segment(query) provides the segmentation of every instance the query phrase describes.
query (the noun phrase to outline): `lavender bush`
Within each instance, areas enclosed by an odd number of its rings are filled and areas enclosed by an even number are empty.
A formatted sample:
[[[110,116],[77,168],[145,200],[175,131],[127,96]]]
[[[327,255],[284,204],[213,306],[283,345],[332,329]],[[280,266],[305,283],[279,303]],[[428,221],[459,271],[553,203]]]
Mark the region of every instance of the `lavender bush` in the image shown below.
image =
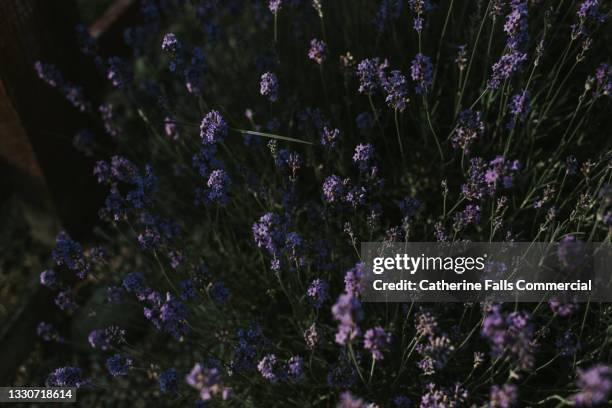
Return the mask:
[[[38,75],[96,123],[75,146],[100,159],[92,171],[109,192],[100,213],[99,243],[84,247],[64,232],[58,236],[52,264],[41,275],[40,283],[56,294],[55,303],[71,320],[86,319],[94,329],[85,339],[76,339],[43,322],[39,328],[42,341],[61,342],[62,352],[46,383],[81,387],[81,398],[99,398],[111,405],[136,398],[157,406],[221,406],[462,407],[593,406],[609,404],[612,393],[612,308],[605,304],[368,304],[360,302],[363,270],[358,251],[361,241],[610,241],[612,230],[610,99],[612,88],[610,4],[604,1],[502,0],[455,1],[403,0],[357,1],[302,0],[142,1],[144,23],[125,32],[132,58],[100,56],[90,38],[83,42],[110,88],[107,100],[98,108],[48,61],[35,64]],[[115,307],[127,312],[111,321],[101,319],[104,310]],[[78,341],[87,341],[90,349],[69,348]]]

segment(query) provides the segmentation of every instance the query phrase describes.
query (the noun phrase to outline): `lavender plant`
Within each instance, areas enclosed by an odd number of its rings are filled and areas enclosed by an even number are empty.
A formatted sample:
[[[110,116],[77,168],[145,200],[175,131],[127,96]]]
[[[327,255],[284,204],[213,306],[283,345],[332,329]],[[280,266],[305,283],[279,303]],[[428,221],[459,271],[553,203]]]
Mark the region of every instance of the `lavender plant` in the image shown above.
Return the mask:
[[[222,406],[459,407],[596,406],[610,404],[612,392],[612,308],[606,304],[372,304],[361,302],[363,268],[358,251],[360,242],[375,241],[609,241],[612,237],[612,155],[609,116],[611,89],[609,3],[602,1],[505,0],[473,1],[301,1],[297,0],[163,1],[142,0],[144,24],[125,33],[133,54],[130,59],[99,55],[94,43],[86,42],[83,51],[94,59],[109,87],[107,102],[97,108],[49,62],[36,63],[38,74],[106,132],[92,130],[87,153],[100,157],[93,171],[109,193],[100,211],[99,243],[89,248],[60,233],[50,266],[39,279],[56,296],[54,304],[70,318],[96,320],[87,351],[73,352],[68,345],[80,341],[43,322],[37,329],[44,342],[61,342],[64,347],[45,382],[80,387],[85,398],[113,404],[122,398],[136,398],[162,406]],[[98,323],[102,310],[115,307],[137,312],[127,318]],[[101,291],[103,299],[87,296]]]

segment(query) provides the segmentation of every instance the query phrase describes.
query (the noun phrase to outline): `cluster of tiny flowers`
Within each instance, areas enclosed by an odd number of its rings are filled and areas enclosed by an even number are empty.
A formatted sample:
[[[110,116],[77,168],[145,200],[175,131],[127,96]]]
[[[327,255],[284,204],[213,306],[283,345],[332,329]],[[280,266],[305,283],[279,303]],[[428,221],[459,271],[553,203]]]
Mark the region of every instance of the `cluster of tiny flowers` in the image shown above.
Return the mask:
[[[469,153],[470,147],[474,141],[483,136],[485,128],[481,112],[468,109],[459,113],[458,122],[452,136],[452,144],[454,148],[459,148],[463,150],[467,153]]]
[[[587,369],[578,369],[577,374],[577,379],[576,384],[581,390],[576,394],[572,398],[576,406],[583,407],[592,407],[606,402],[612,393],[612,367],[603,364],[599,364]]]
[[[308,52],[308,58],[314,61],[318,64],[322,64],[326,60],[327,56],[327,45],[321,40],[315,38],[310,41],[310,48]]]
[[[315,309],[320,309],[324,302],[329,299],[329,286],[326,280],[318,279],[313,280],[307,290],[307,295],[311,303]]]
[[[364,335],[364,348],[370,351],[374,360],[383,360],[383,355],[382,351],[391,343],[392,338],[390,334],[385,331],[382,327],[378,326],[373,328],[366,331]]]
[[[518,121],[524,121],[531,110],[530,101],[530,92],[527,90],[523,90],[523,91],[513,96],[510,101],[508,107],[510,114],[511,118],[507,125],[507,129],[513,129]]]
[[[406,77],[398,70],[393,70],[387,78],[386,78],[383,86],[387,94],[385,101],[391,108],[400,112],[404,111],[406,108],[409,100],[407,95],[408,91],[408,83]]]
[[[508,80],[513,74],[519,70],[523,62],[527,61],[527,54],[520,51],[510,51],[502,56],[493,66],[491,75],[487,83],[487,86],[492,89],[498,89],[504,81]]]
[[[278,97],[278,88],[279,88],[277,76],[271,72],[267,72],[262,74],[260,82],[260,91],[261,95],[265,96],[272,102],[277,101]]]
[[[58,68],[54,65],[38,61],[33,64],[39,78],[46,82],[51,87],[59,89],[68,101],[81,112],[89,111],[91,107],[90,103],[86,100],[82,87],[73,84],[65,80]]]
[[[432,63],[430,58],[420,53],[418,53],[411,63],[411,77],[415,84],[415,92],[418,94],[425,94],[432,85]]]
[[[221,142],[227,136],[228,130],[228,125],[218,111],[212,110],[203,117],[200,127],[200,136],[204,144],[209,145]]]
[[[187,384],[194,388],[199,392],[200,398],[203,401],[209,401],[215,396],[220,396],[223,400],[227,400],[231,395],[231,388],[223,386],[221,370],[215,366],[211,366],[209,367],[200,363],[196,363],[190,372],[186,377]]]
[[[370,95],[381,87],[384,82],[386,68],[390,65],[386,59],[382,61],[378,58],[363,59],[357,66],[356,73],[359,80],[359,92],[361,93]]]

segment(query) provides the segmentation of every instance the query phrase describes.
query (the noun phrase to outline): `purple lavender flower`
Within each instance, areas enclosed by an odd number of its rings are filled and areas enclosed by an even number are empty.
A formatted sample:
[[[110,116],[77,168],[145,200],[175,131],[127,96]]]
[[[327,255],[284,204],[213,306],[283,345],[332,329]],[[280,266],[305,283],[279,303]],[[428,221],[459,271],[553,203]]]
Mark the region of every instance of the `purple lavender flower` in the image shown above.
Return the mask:
[[[507,47],[511,50],[519,49],[521,45],[525,42],[528,36],[527,29],[528,6],[526,0],[511,0],[510,3],[511,12],[507,15],[504,30],[507,35]]]
[[[178,391],[178,374],[175,368],[171,368],[162,372],[159,376],[159,383],[160,391],[165,394],[176,394]]]
[[[344,294],[340,295],[337,301],[332,308],[332,313],[334,318],[338,323],[338,329],[335,338],[336,342],[341,345],[345,345],[349,341],[354,339],[360,335],[360,330],[357,324],[363,317],[363,314],[360,301],[352,295],[345,292]]]
[[[114,124],[116,117],[113,104],[107,103],[99,106],[98,110],[101,116],[104,128],[106,133],[113,138],[115,138],[121,133],[121,129]]]
[[[354,151],[353,160],[358,166],[361,171],[364,171],[368,169],[369,165],[373,158],[374,152],[374,147],[370,143],[366,144],[358,144]]]
[[[273,102],[277,101],[278,97],[278,90],[279,86],[277,77],[274,73],[270,72],[265,72],[267,73],[262,74],[260,84],[260,91],[261,95],[268,97],[269,101]]]
[[[70,312],[78,308],[78,306],[72,294],[69,290],[63,290],[57,294],[56,298],[55,298],[54,302],[62,311],[66,311]]]
[[[527,60],[527,54],[519,51],[511,51],[503,55],[493,66],[491,76],[487,84],[488,87],[495,90],[499,88],[502,82],[510,78],[513,74],[519,70],[523,62]]]
[[[404,111],[408,104],[408,83],[406,77],[398,70],[393,70],[386,79],[383,85],[387,95],[385,100],[391,108],[400,112]]]
[[[54,88],[59,88],[63,86],[65,82],[63,76],[57,66],[39,61],[35,61],[34,68],[36,70],[38,77],[49,85]]]
[[[592,407],[607,402],[609,397],[612,392],[612,367],[603,364],[599,364],[586,369],[577,369],[577,379],[576,383],[581,390],[571,398],[577,407]]]
[[[44,322],[40,322],[37,327],[37,335],[47,342],[64,342],[64,338],[59,334],[59,332],[55,326],[49,323]]]
[[[50,289],[54,289],[58,287],[59,285],[59,280],[54,270],[50,269],[49,269],[42,272],[41,271],[40,278],[40,283],[45,286],[49,287]]]
[[[330,148],[334,148],[336,145],[339,138],[340,132],[337,128],[331,129],[325,126],[321,135],[321,145]]]
[[[464,210],[456,214],[454,220],[454,224],[456,229],[461,229],[471,224],[478,224],[480,221],[481,209],[479,205],[469,204]]]
[[[329,299],[329,284],[325,280],[317,278],[311,282],[307,290],[307,295],[311,303],[315,309],[320,309],[323,303]]]
[[[47,387],[74,387],[79,388],[88,384],[89,384],[89,380],[83,379],[83,374],[81,369],[77,367],[69,366],[61,367],[56,369],[50,373],[45,382]]]
[[[365,94],[371,94],[382,86],[381,78],[385,79],[385,71],[389,64],[386,59],[381,62],[379,58],[363,59],[357,66],[356,73],[359,80],[359,92]]]
[[[61,231],[56,238],[56,247],[52,252],[52,256],[57,266],[65,265],[69,269],[76,272],[79,279],[85,279],[90,269],[90,265],[84,255],[82,247],[79,243],[71,239],[71,238],[65,231]]]
[[[345,292],[353,296],[356,296],[362,292],[364,288],[362,281],[364,275],[365,265],[363,262],[357,262],[354,267],[348,270],[345,274],[344,282],[345,284]]]
[[[524,121],[531,110],[530,101],[530,93],[528,90],[524,90],[519,93],[514,95],[508,105],[508,108],[511,116],[510,120],[507,125],[506,125],[508,129],[513,129],[518,121]]]
[[[216,367],[207,367],[201,363],[196,363],[190,372],[186,377],[186,383],[200,392],[200,399],[203,401],[208,401],[219,394],[224,400],[227,399],[231,390],[223,386],[220,369]]]
[[[110,346],[108,339],[106,335],[106,331],[103,329],[96,329],[91,331],[88,337],[88,341],[92,348],[98,348],[96,349],[107,350]]]
[[[158,292],[151,292],[147,297],[148,306],[144,307],[143,311],[146,318],[151,321],[158,330],[162,330],[172,335],[175,339],[180,340],[189,332],[189,326],[187,322],[187,318],[189,314],[189,310],[182,301],[170,293],[167,292],[164,300]]]
[[[337,175],[332,175],[327,177],[323,184],[323,192],[324,200],[329,203],[335,203],[341,200],[343,195],[344,189],[344,183]]]
[[[268,354],[262,358],[258,364],[257,368],[263,378],[271,382],[277,382],[279,378],[277,373],[278,369],[277,364],[278,362],[276,356],[273,354]]]
[[[309,59],[313,60],[318,64],[322,64],[326,60],[327,56],[327,45],[321,40],[315,38],[310,41],[310,48],[308,54]]]
[[[132,80],[131,77],[131,73],[125,63],[121,58],[117,57],[110,57],[108,60],[107,74],[107,78],[110,80],[112,85],[118,88],[124,88],[130,85]]]
[[[419,52],[414,59],[411,64],[411,77],[415,83],[415,92],[418,94],[423,94],[427,93],[428,89],[432,84],[432,63],[430,58],[426,56]]]
[[[602,96],[608,96],[612,95],[612,66],[606,63],[601,63],[595,72],[596,86],[594,92],[594,98],[596,99]]]
[[[222,142],[228,131],[228,125],[218,111],[213,110],[206,114],[201,123],[200,130],[200,136],[204,144],[210,145],[218,142]]]
[[[274,213],[265,213],[259,220],[259,221],[253,224],[252,229],[254,240],[258,247],[266,249],[272,256],[276,256],[279,252],[284,243],[286,232],[280,217]]]
[[[281,8],[282,4],[282,0],[269,0],[268,5],[269,10],[274,14],[276,14]]]
[[[486,408],[510,408],[516,405],[517,399],[517,386],[510,384],[505,384],[501,387],[494,384],[491,388],[489,401]]]
[[[374,360],[382,360],[383,356],[382,352],[391,342],[392,338],[390,334],[385,331],[382,327],[378,326],[373,328],[366,331],[364,335],[364,348],[370,351]]]
[[[379,7],[374,20],[374,24],[378,32],[381,33],[391,25],[394,21],[398,19],[401,13],[403,6],[403,2],[400,0],[382,0]]]
[[[514,358],[518,366],[523,369],[529,369],[533,364],[534,359],[533,354],[534,349],[533,338],[534,331],[533,326],[530,322],[531,316],[526,312],[522,312],[518,311],[507,314],[503,313],[499,305],[491,305],[483,321],[481,331],[482,335],[489,340],[491,347],[491,356],[498,357],[506,353]]]
[[[445,388],[435,385],[433,382],[426,385],[427,392],[421,398],[420,408],[458,408],[463,406],[468,397],[468,393],[466,389],[462,387],[460,383],[456,383],[453,387]]]
[[[123,356],[120,354],[116,354],[107,359],[106,364],[107,369],[113,377],[126,375],[131,368],[133,364],[133,360],[129,357]]]
[[[367,402],[361,398],[354,396],[350,391],[344,391],[340,396],[340,401],[336,408],[376,408],[376,405]]]
[[[176,121],[169,117],[164,118],[164,129],[166,136],[167,136],[173,140],[178,140],[180,135],[180,126]]]
[[[174,33],[166,33],[163,38],[161,47],[163,51],[175,54],[182,50],[182,44],[178,38]]]
[[[461,112],[458,117],[458,122],[452,136],[452,144],[455,149],[459,148],[463,150],[467,153],[469,153],[470,147],[473,142],[484,134],[485,126],[483,121],[481,112],[468,109]]]
[[[299,356],[293,356],[288,360],[287,365],[287,377],[290,379],[295,381],[300,380],[303,375],[303,358]]]
[[[124,279],[122,284],[125,289],[129,293],[133,293],[140,299],[138,300],[142,300],[152,291],[145,284],[144,276],[138,272],[133,272],[126,275]]]
[[[222,169],[218,169],[213,171],[212,171],[207,182],[207,186],[209,189],[206,194],[206,198],[208,202],[214,202],[218,203],[222,205],[226,204],[228,200],[227,191],[228,187],[230,183],[230,179],[226,172]]]

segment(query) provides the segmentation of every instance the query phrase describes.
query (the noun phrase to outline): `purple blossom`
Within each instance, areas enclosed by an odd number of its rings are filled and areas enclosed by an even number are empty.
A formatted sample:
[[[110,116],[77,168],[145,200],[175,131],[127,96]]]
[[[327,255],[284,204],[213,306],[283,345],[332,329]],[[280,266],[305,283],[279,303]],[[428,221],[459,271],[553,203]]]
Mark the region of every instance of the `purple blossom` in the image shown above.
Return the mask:
[[[268,5],[268,7],[271,12],[275,14],[281,9],[282,4],[282,0],[269,0]]]
[[[461,112],[458,117],[458,122],[452,136],[452,146],[457,149],[459,148],[463,150],[468,154],[470,150],[470,147],[475,140],[482,137],[484,133],[485,127],[484,123],[482,119],[482,115],[480,111],[473,111],[469,109]]]
[[[325,126],[321,135],[321,145],[330,148],[334,148],[336,145],[339,138],[340,132],[337,128],[331,129]]]
[[[531,317],[528,313],[519,311],[508,313],[502,313],[500,305],[492,305],[489,308],[482,324],[481,334],[488,339],[491,346],[491,355],[496,358],[506,354],[512,357],[518,366],[523,369],[528,369],[532,367],[534,361],[533,352],[535,347],[533,341],[534,331],[533,326],[530,321]]]
[[[380,80],[385,78],[385,71],[389,64],[386,59],[381,62],[379,58],[363,59],[357,66],[356,73],[359,80],[359,92],[361,93],[370,95],[382,86],[383,81]]]
[[[182,44],[174,33],[166,33],[163,38],[161,47],[163,51],[168,52],[175,54],[182,50]]]
[[[391,342],[392,338],[390,334],[385,331],[382,327],[378,326],[373,328],[366,331],[364,335],[364,348],[370,351],[374,360],[382,360],[383,356],[382,352]]]
[[[166,136],[167,136],[173,140],[178,140],[180,135],[180,130],[181,130],[180,126],[176,121],[169,117],[166,117],[164,121],[164,129]]]
[[[271,382],[277,382],[279,378],[277,373],[278,369],[278,362],[276,356],[273,354],[268,354],[262,358],[258,364],[257,368],[263,378]]]
[[[592,407],[607,402],[609,397],[612,392],[612,367],[602,364],[598,364],[587,369],[577,369],[577,379],[576,384],[581,390],[576,394],[572,398],[576,406],[583,407]]]
[[[460,383],[456,383],[453,387],[445,388],[435,385],[433,382],[426,385],[427,392],[421,397],[420,408],[456,408],[463,407],[468,397],[468,393],[466,389],[462,387]]]
[[[45,382],[47,387],[74,387],[79,388],[88,384],[89,384],[89,380],[83,379],[83,374],[81,369],[77,367],[69,366],[61,367],[56,369],[50,373]]]
[[[287,377],[292,380],[296,381],[301,379],[303,375],[303,358],[299,356],[293,356],[288,360],[287,365]]]
[[[206,193],[206,198],[208,202],[214,202],[218,203],[222,205],[226,204],[228,200],[227,191],[228,187],[230,183],[230,179],[226,172],[222,169],[218,169],[213,171],[212,171],[207,182],[207,186],[209,189]]]
[[[512,96],[511,100],[508,105],[508,108],[511,116],[510,120],[507,125],[506,125],[508,129],[513,129],[518,121],[524,121],[531,110],[530,101],[530,93],[528,90],[524,90],[519,93]]]
[[[159,378],[159,383],[160,391],[165,394],[176,394],[178,391],[178,374],[175,368],[170,368],[160,373]]]
[[[207,367],[201,363],[196,363],[190,372],[186,377],[187,384],[199,391],[201,401],[209,401],[215,396],[220,396],[224,400],[228,398],[232,390],[223,386],[220,369],[216,367]]]
[[[315,38],[310,41],[310,48],[308,52],[308,58],[314,61],[318,64],[322,64],[326,60],[327,56],[327,45],[321,40]]]
[[[337,175],[332,175],[327,177],[323,184],[323,196],[325,201],[329,203],[335,203],[341,200],[344,192],[344,183]]]
[[[265,213],[259,220],[259,221],[253,224],[252,229],[254,240],[258,247],[266,249],[272,256],[276,256],[278,254],[284,243],[286,234],[285,229],[280,217],[274,213]]]
[[[117,57],[111,57],[108,59],[107,76],[111,83],[114,87],[120,88],[124,88],[130,85],[132,80],[131,73],[128,68],[125,62],[121,58]]]
[[[212,110],[203,117],[200,128],[200,136],[204,144],[211,145],[218,142],[222,142],[227,135],[228,131],[228,125],[218,111]]]
[[[151,292],[146,299],[147,305],[143,309],[145,317],[152,322],[158,330],[162,330],[172,335],[175,339],[180,340],[190,331],[189,326],[187,322],[187,318],[189,314],[189,310],[182,301],[170,293],[166,293],[165,300],[156,292]]]
[[[307,295],[311,303],[315,309],[320,309],[323,303],[329,299],[329,284],[324,280],[319,278],[312,281],[307,290]]]
[[[528,36],[527,29],[528,6],[526,0],[511,0],[510,3],[511,12],[507,15],[504,30],[507,35],[507,47],[511,50],[519,49],[526,40]]]
[[[345,286],[345,292],[351,295],[356,296],[362,292],[364,288],[362,281],[364,275],[365,265],[363,262],[357,262],[354,267],[350,269],[346,272],[344,280]]]
[[[598,67],[595,72],[596,86],[594,92],[594,97],[597,98],[601,96],[608,96],[612,95],[612,66],[606,63],[601,63]]]
[[[360,330],[357,324],[363,317],[363,313],[361,307],[361,302],[351,294],[345,293],[340,295],[336,303],[333,305],[332,310],[333,317],[338,323],[338,329],[335,337],[336,343],[343,345],[359,336],[360,334]]]
[[[489,401],[486,408],[510,408],[516,405],[517,399],[517,392],[518,390],[516,386],[511,384],[504,384],[503,386],[493,385],[491,388]]]
[[[344,391],[340,396],[340,401],[336,408],[376,408],[376,405],[367,402],[361,398],[354,396],[350,391]]]
[[[379,7],[374,20],[374,24],[378,32],[382,32],[390,26],[394,21],[398,19],[401,13],[403,6],[403,1],[399,0],[382,0]]]
[[[65,265],[70,271],[75,271],[79,279],[85,279],[90,269],[90,265],[85,256],[81,245],[70,237],[65,231],[61,231],[56,238],[56,247],[52,252],[52,256],[57,266]]]
[[[66,311],[70,312],[75,310],[78,306],[72,294],[69,290],[63,290],[57,294],[56,298],[55,298],[54,302],[62,311]]]
[[[511,75],[519,70],[523,62],[527,60],[527,54],[519,51],[511,51],[503,55],[492,67],[492,72],[487,84],[488,87],[495,90],[498,89],[503,82],[511,77]]]
[[[480,221],[481,211],[480,205],[468,204],[464,210],[456,214],[454,220],[454,224],[456,229],[461,229],[469,225],[473,224],[477,225]]]
[[[49,287],[51,289],[55,289],[60,286],[59,285],[59,280],[54,270],[50,269],[41,272],[40,277],[40,283],[45,286]]]
[[[274,73],[270,72],[265,72],[267,73],[262,74],[260,84],[260,91],[261,95],[268,97],[269,101],[273,102],[277,101],[278,97],[278,90],[279,86],[277,77]]]
[[[383,85],[387,95],[385,100],[391,108],[400,112],[404,111],[408,104],[408,83],[406,77],[398,70],[393,70],[386,79]]]
[[[370,143],[366,144],[358,144],[355,149],[353,156],[353,160],[358,166],[361,171],[365,171],[368,167],[373,158],[374,152],[374,147]]]
[[[415,92],[418,94],[423,94],[427,93],[428,89],[432,84],[432,63],[430,58],[420,53],[418,53],[414,59],[411,64],[411,77],[415,84]]]
[[[131,368],[133,364],[133,360],[129,357],[123,356],[120,354],[115,354],[106,360],[106,366],[109,373],[114,377],[126,375]]]

